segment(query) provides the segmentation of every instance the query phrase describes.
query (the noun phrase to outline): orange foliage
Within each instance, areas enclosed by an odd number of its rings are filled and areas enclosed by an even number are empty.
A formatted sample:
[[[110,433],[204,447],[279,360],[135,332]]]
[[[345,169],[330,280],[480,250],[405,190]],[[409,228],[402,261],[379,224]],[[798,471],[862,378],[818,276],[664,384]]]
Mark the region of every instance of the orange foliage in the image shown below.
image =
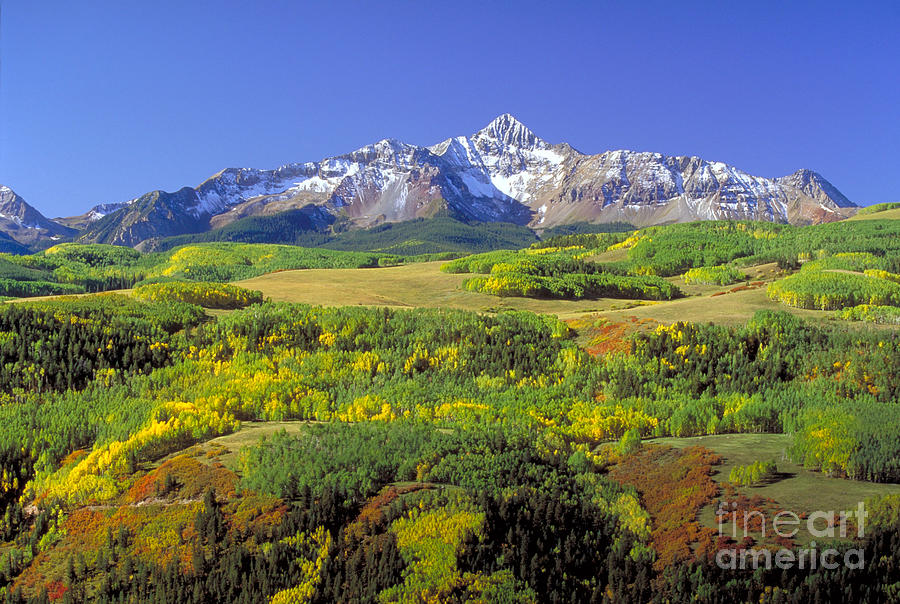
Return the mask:
[[[108,519],[112,527],[126,527],[132,536],[129,551],[130,555],[163,566],[176,559],[185,571],[190,567],[192,545],[196,538],[193,521],[202,504],[197,502],[162,505],[122,506]]]
[[[726,482],[723,486],[723,494],[720,504],[716,505],[717,510],[726,510],[722,522],[722,531],[726,536],[736,534],[739,539],[747,533],[754,533],[754,540],[765,546],[792,548],[795,544],[793,539],[780,537],[775,533],[772,522],[780,512],[784,511],[773,499],[756,495],[749,497],[739,492],[735,486]],[[732,520],[736,520],[737,526],[735,530]],[[763,522],[766,523],[764,536],[763,534]],[[802,513],[801,518],[806,515]]]
[[[720,490],[711,477],[712,466],[721,463],[721,458],[709,450],[702,447],[690,447],[681,450],[650,445],[627,457],[611,468],[610,475],[616,481],[634,486],[640,495],[644,506],[652,517],[651,541],[658,554],[656,564],[658,570],[675,563],[688,560],[714,547],[715,529],[701,526],[697,519],[700,509],[714,501]]]
[[[240,498],[232,517],[232,529],[244,533],[249,532],[272,532],[283,520],[289,509],[283,500],[273,496],[246,493]]]
[[[348,526],[346,530],[347,534],[360,538],[373,532],[372,528],[379,528],[384,519],[383,509],[402,495],[424,489],[433,488],[433,485],[426,483],[416,483],[399,487],[391,485],[384,488],[377,494],[368,500],[353,523]]]
[[[208,465],[186,455],[179,455],[163,464],[155,470],[137,480],[126,495],[126,501],[135,503],[152,499],[167,495],[190,500],[199,499],[211,487],[221,497],[232,498],[236,493],[237,476],[219,463]],[[173,493],[165,493],[167,480],[176,487]]]
[[[67,517],[63,527],[66,537],[66,541],[71,545],[73,550],[82,551],[98,549],[105,543],[109,512],[100,510],[83,508],[74,511]]]
[[[63,467],[70,464],[78,461],[88,454],[90,450],[84,449],[78,449],[73,451],[68,455],[60,462],[60,466]]]
[[[46,586],[48,598],[51,601],[57,601],[63,598],[68,589],[61,581],[57,580],[50,583]]]
[[[45,580],[43,575],[38,570],[48,565],[50,562],[47,552],[41,552],[36,556],[32,562],[15,580],[12,586],[13,591],[21,589],[24,594],[35,595],[40,592]]]
[[[45,587],[60,600],[65,593],[63,574],[69,558],[82,555],[88,564],[94,564],[102,552],[109,554],[108,536],[124,529],[129,535],[119,558],[132,557],[164,567],[174,560],[184,572],[191,572],[193,544],[199,539],[194,526],[195,516],[202,507],[202,497],[208,488],[214,488],[224,502],[222,509],[228,531],[260,535],[260,541],[273,538],[276,527],[282,523],[289,509],[283,500],[272,496],[244,493],[238,499],[235,492],[237,477],[221,464],[215,467],[181,454],[138,480],[116,503],[83,507],[71,511],[60,528],[60,539],[52,548],[38,554],[32,562],[16,579],[12,588],[21,588],[26,595],[37,596]],[[164,492],[168,476],[172,476],[175,485],[170,493]]]
[[[596,315],[588,317],[568,320],[566,324],[586,339],[585,350],[593,356],[599,356],[614,352],[627,352],[630,348],[627,336],[641,330],[645,325],[657,323],[650,318],[640,319],[636,316],[627,317],[621,322],[613,322],[602,319],[598,319]]]

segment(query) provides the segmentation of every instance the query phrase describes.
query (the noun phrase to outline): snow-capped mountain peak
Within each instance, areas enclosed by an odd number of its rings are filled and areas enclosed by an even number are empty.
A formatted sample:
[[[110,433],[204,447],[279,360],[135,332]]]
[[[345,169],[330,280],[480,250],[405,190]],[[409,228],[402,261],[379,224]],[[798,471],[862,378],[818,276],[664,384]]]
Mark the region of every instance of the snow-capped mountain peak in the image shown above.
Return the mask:
[[[43,239],[57,239],[71,236],[74,231],[46,218],[8,186],[0,185],[0,230],[8,235],[21,244],[29,245]]]
[[[543,148],[549,146],[546,142],[539,138],[526,126],[509,113],[504,113],[493,120],[487,126],[476,133],[472,138],[477,141],[491,141],[506,147],[515,147],[521,149]]]

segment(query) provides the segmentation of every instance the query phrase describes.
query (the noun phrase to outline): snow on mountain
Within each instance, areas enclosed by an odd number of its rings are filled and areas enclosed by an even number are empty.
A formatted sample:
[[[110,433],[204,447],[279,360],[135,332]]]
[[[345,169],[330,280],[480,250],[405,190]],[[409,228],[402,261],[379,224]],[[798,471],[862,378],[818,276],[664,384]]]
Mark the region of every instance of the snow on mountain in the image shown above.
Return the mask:
[[[106,212],[99,206],[92,211],[99,219],[89,223],[83,239],[133,245],[146,238],[218,227],[248,215],[271,214],[312,204],[334,216],[342,215],[358,226],[430,216],[442,211],[466,219],[514,222],[540,228],[581,220],[594,222],[627,221],[639,226],[691,220],[751,219],[802,224],[836,220],[848,215],[855,206],[823,177],[806,169],[777,179],[754,176],[729,165],[697,158],[622,150],[586,155],[565,144],[549,144],[510,114],[501,115],[473,135],[452,137],[426,148],[387,138],[346,154],[314,162],[288,164],[273,170],[231,168],[221,171],[197,187],[172,194],[160,192],[149,202],[146,196]],[[157,217],[172,216],[170,224],[156,224],[149,216],[149,203],[166,207],[152,214]]]
[[[526,204],[531,198],[531,189],[550,180],[565,158],[563,154],[557,151],[509,114],[503,114],[471,137],[456,137],[430,147],[431,152],[441,157],[458,170],[469,192],[473,195],[483,197],[510,198]]]
[[[28,246],[44,240],[59,240],[72,237],[76,232],[45,217],[11,189],[4,185],[0,185],[0,232],[4,233],[19,243]]]
[[[97,220],[115,212],[134,203],[135,199],[123,202],[100,204],[92,208],[88,213],[90,220]]]

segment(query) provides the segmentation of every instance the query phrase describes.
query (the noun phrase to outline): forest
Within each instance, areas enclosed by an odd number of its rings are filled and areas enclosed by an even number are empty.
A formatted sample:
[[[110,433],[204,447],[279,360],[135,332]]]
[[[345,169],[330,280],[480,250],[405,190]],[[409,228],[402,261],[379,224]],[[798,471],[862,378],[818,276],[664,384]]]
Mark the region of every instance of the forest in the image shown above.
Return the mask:
[[[511,282],[495,295],[670,299],[685,295],[674,283],[726,285],[742,280],[752,261],[780,264],[776,300],[836,309],[843,320],[808,320],[784,310],[760,310],[742,324],[635,322],[602,352],[584,346],[581,322],[523,311],[475,312],[439,308],[325,307],[274,302],[229,281],[290,266],[354,266],[371,270],[398,259],[371,253],[227,243],[197,244],[160,253],[66,243],[33,256],[2,258],[2,269],[25,283],[47,277],[85,289],[134,289],[2,304],[0,311],[0,592],[4,602],[719,602],[896,601],[900,579],[900,494],[868,500],[871,518],[864,538],[836,545],[861,548],[870,563],[860,570],[722,570],[713,557],[725,545],[700,518],[700,510],[731,493],[776,481],[787,461],[837,481],[900,483],[900,332],[888,327],[867,330],[854,320],[889,322],[900,303],[891,296],[898,268],[895,227],[876,221],[847,222],[846,245],[840,247],[833,225],[807,228],[747,223],[687,224],[633,231],[561,234],[520,250],[495,251],[447,261],[441,270],[485,281]],[[722,458],[702,445],[673,450],[659,439],[744,433],[790,435],[784,459],[756,458],[715,477]]]
[[[605,469],[636,451],[623,437],[787,430],[796,435],[792,454],[803,463],[835,475],[871,480],[900,480],[899,409],[900,335],[893,333],[868,334],[814,326],[784,313],[763,313],[740,329],[680,323],[634,337],[629,351],[593,358],[574,346],[565,323],[528,313],[476,314],[459,311],[331,308],[259,303],[214,320],[200,320],[185,301],[179,330],[173,332],[170,303],[103,296],[70,304],[42,303],[9,306],[2,315],[4,383],[9,385],[2,407],[6,546],[2,564],[9,598],[40,598],[56,589],[63,599],[101,601],[156,599],[309,601],[466,599],[513,597],[523,601],[648,601],[682,589],[658,571],[648,517],[634,488],[609,478]],[[245,450],[232,470],[178,453],[211,438],[240,431],[243,422],[315,420],[296,433],[276,433]],[[156,543],[131,516],[140,501],[160,533]],[[766,588],[747,577],[748,595]],[[164,554],[171,538],[181,555]],[[38,516],[29,519],[25,504],[36,506]],[[117,526],[135,526],[119,536]],[[45,376],[35,377],[38,359]]]
[[[395,223],[385,223],[362,229],[350,229],[347,220],[336,220],[329,215],[319,216],[318,221],[310,218],[308,207],[267,216],[255,216],[239,219],[225,226],[205,232],[166,238],[151,244],[153,251],[165,251],[185,245],[206,242],[227,242],[283,244],[348,251],[371,251],[401,255],[413,255],[443,253],[467,253],[487,251],[495,249],[516,249],[529,245],[537,240],[535,233],[526,227],[509,223],[497,223],[465,222],[443,215]],[[335,221],[326,228],[316,223],[324,219]]]

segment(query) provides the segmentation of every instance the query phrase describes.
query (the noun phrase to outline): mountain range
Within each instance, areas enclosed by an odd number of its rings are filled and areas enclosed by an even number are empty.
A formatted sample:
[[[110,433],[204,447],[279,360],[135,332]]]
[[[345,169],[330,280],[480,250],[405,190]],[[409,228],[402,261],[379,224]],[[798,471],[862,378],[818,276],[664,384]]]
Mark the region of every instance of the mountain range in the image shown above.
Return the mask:
[[[136,246],[171,236],[210,231],[251,216],[269,216],[300,209],[312,228],[326,229],[338,220],[347,229],[442,215],[468,222],[511,222],[537,230],[577,222],[625,222],[638,226],[697,220],[746,219],[796,224],[812,224],[843,219],[854,213],[857,206],[818,173],[805,169],[777,179],[754,176],[727,164],[693,157],[621,150],[585,155],[566,143],[548,144],[510,114],[503,114],[473,135],[453,137],[426,148],[387,138],[347,154],[312,162],[288,164],[272,170],[227,168],[195,187],[185,187],[175,192],[153,191],[126,202],[97,205],[82,215],[48,220],[7,187],[0,187],[0,231],[26,247],[65,239]]]

